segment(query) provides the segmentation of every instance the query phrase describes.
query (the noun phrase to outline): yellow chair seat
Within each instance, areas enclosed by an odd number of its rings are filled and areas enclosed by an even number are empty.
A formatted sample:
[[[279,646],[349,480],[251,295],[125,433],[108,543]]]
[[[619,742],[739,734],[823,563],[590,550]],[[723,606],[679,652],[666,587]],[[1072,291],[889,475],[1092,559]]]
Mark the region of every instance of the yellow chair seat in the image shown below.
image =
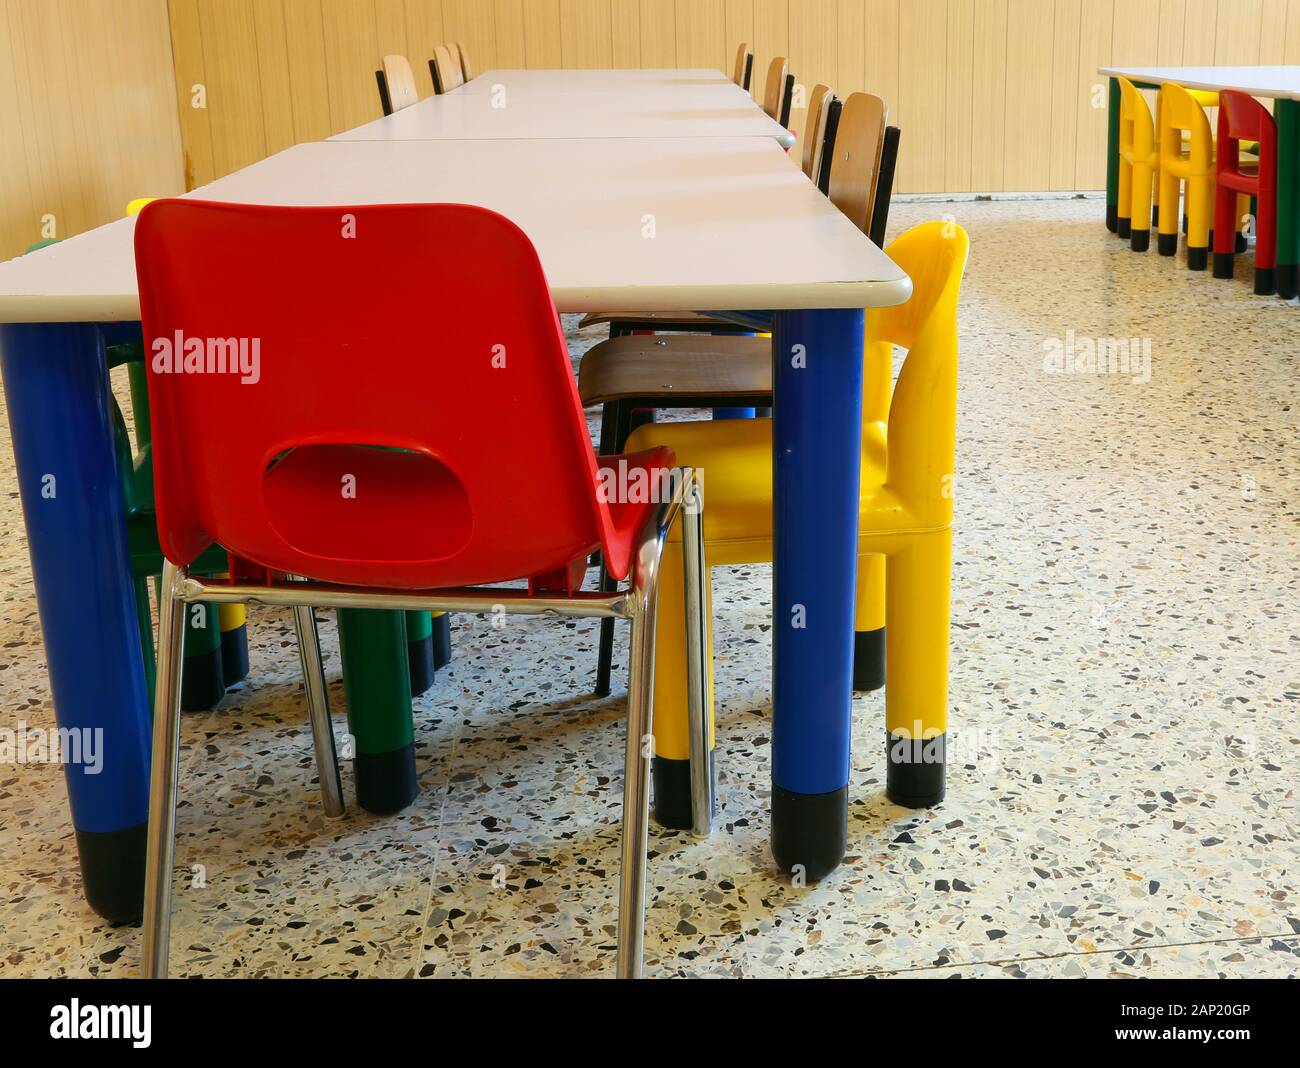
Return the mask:
[[[772,420],[768,418],[645,424],[634,431],[627,441],[626,450],[636,452],[644,441],[673,448],[677,464],[703,472],[704,532],[713,563],[743,563],[770,560],[772,532]],[[864,424],[860,482],[859,530],[862,534],[897,529],[898,505],[884,487],[886,467],[886,425],[877,421]],[[669,538],[681,538],[676,527]]]

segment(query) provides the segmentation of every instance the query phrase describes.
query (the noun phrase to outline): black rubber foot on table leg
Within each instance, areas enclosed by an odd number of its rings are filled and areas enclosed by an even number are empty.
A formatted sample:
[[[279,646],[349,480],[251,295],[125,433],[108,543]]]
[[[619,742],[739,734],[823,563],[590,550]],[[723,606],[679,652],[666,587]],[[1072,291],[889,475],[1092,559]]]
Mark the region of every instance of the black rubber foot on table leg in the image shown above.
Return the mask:
[[[1254,294],[1259,295],[1271,295],[1276,292],[1276,282],[1274,268],[1255,268],[1254,284]]]
[[[1157,236],[1157,250],[1159,255],[1169,257],[1176,255],[1178,244],[1178,235],[1159,233]]]
[[[867,631],[856,631],[854,636],[853,687],[854,691],[861,692],[877,690],[885,685],[885,627]]]
[[[397,749],[381,753],[358,753],[354,760],[358,804],[367,811],[376,814],[393,814],[408,806],[418,794],[415,765],[414,744]]]
[[[185,711],[205,711],[216,707],[223,698],[225,691],[222,650],[219,645],[208,652],[185,657],[182,678],[181,708]]]
[[[1208,264],[1208,247],[1193,247],[1189,246],[1187,250],[1187,261],[1189,270],[1197,271],[1201,271],[1205,270]]]
[[[1234,275],[1234,266],[1235,256],[1231,253],[1221,253],[1216,251],[1214,255],[1213,270],[1213,277],[1220,279],[1231,279]]]
[[[1114,204],[1107,204],[1105,212],[1105,223],[1107,230],[1113,233],[1117,232],[1118,222],[1118,207]]]
[[[1116,232],[1118,237],[1122,239],[1129,239],[1131,232],[1131,219],[1127,218],[1118,218]]]
[[[1276,265],[1275,270],[1276,291],[1278,296],[1284,299],[1294,299],[1297,295],[1298,283],[1300,283],[1300,268],[1296,265]]]
[[[424,693],[432,686],[435,676],[434,653],[434,643],[432,635],[408,642],[408,664],[411,696],[415,697]]]
[[[95,912],[112,923],[137,922],[143,915],[144,881],[147,844],[147,822],[117,831],[103,832],[75,831],[86,900]]]
[[[249,670],[249,655],[247,629],[246,624],[221,633],[221,651],[223,683],[227,689],[241,682],[247,677]]]
[[[818,881],[836,869],[844,857],[847,837],[847,786],[822,794],[794,793],[773,784],[771,845],[774,857],[780,869],[802,877],[807,882]]]
[[[691,793],[690,760],[672,759],[655,756],[652,761],[653,813],[655,820],[665,828],[689,830],[693,827]],[[710,782],[712,780],[716,749],[710,752]],[[716,799],[712,800],[716,811]]]
[[[939,803],[944,798],[946,775],[946,733],[922,740],[916,740],[887,733],[887,795],[893,803],[910,808],[927,808]]]
[[[432,648],[433,662],[435,669],[440,669],[446,666],[451,662],[452,656],[450,622],[452,617],[448,612],[432,617]]]
[[[1133,229],[1130,235],[1130,247],[1132,251],[1137,252],[1144,253],[1149,249],[1150,243],[1150,230],[1139,230]]]

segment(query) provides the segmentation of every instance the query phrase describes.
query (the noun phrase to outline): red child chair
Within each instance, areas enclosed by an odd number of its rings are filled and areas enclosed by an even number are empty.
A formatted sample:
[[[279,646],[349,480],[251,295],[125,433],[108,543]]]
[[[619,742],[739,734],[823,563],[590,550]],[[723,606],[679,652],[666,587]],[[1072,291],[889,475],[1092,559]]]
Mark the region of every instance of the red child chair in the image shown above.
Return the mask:
[[[1256,246],[1254,292],[1260,296],[1275,293],[1275,255],[1277,196],[1277,133],[1274,118],[1261,103],[1246,93],[1234,90],[1222,90],[1219,95],[1214,232],[1214,277],[1233,278],[1238,222],[1236,216],[1237,194],[1247,194],[1256,198]],[[1258,164],[1243,162],[1240,157],[1241,141],[1258,141]]]
[[[606,460],[633,484],[671,487],[671,494],[638,494],[633,502],[607,503],[554,306],[535,249],[514,223],[484,208],[449,204],[292,208],[160,199],[140,213],[135,242],[154,440],[157,523],[164,556],[147,861],[144,974],[166,975],[177,790],[182,605],[198,601],[294,606],[302,641],[316,645],[309,606],[630,617],[633,630],[625,767],[617,974],[640,975],[648,811],[648,754],[642,745],[652,728],[655,609],[660,556],[668,527],[695,486],[693,472],[664,482],[674,456],[665,448]],[[580,591],[588,555],[598,548],[613,573],[632,579],[628,594]],[[231,579],[199,581],[185,570],[214,541],[231,552]],[[307,689],[309,701],[323,699],[317,648]],[[683,534],[697,537],[698,510],[686,509]],[[524,579],[528,588],[484,587]]]

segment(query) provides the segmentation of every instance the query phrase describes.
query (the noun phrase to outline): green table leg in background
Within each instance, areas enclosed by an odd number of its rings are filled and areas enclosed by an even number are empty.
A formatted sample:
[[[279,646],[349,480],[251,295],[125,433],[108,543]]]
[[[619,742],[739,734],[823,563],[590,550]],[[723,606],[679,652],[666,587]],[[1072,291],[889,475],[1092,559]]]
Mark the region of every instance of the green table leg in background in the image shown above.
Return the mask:
[[[359,806],[373,813],[386,814],[397,812],[411,803],[417,794],[406,622],[406,612],[340,608],[337,613],[350,734],[354,741],[354,768]]]
[[[1297,297],[1300,266],[1300,101],[1279,99],[1275,103],[1275,118],[1277,126],[1277,245],[1276,282],[1277,294],[1286,300]]]
[[[1117,79],[1112,76],[1109,80],[1106,191],[1106,211],[1105,220],[1107,229],[1114,234],[1118,229],[1119,141],[1120,109],[1120,91]]]
[[[406,633],[411,697],[418,696],[428,690],[434,681],[435,669],[433,629],[431,614],[426,611],[407,611],[406,615]]]

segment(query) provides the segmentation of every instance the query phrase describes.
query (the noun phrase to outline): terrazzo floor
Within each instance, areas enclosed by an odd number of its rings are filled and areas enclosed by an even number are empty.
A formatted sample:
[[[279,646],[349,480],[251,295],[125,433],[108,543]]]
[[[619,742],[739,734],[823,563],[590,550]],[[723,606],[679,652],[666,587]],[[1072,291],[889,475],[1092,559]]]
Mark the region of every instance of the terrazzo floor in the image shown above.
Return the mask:
[[[831,878],[801,889],[775,873],[767,846],[770,568],[716,569],[720,814],[711,839],[653,831],[645,964],[647,976],[872,976],[929,977],[1285,976],[1300,973],[1300,525],[1300,428],[1297,424],[1300,307],[1251,294],[1246,259],[1233,283],[1186,271],[1185,262],[1135,255],[1104,230],[1095,199],[896,203],[890,231],[947,214],[969,230],[973,248],[964,288],[951,684],[955,763],[946,800],[931,812],[905,811],[882,796],[882,692],[857,698],[848,860]],[[600,976],[613,971],[623,693],[591,698],[595,625],[513,618],[503,631],[465,615],[455,618],[455,662],[415,704],[421,795],[400,817],[321,817],[289,620],[282,612],[252,611],[252,676],[214,712],[185,718],[172,974],[235,976]],[[61,771],[48,765],[0,765],[0,976],[131,976],[139,969],[140,929],[104,925],[83,902]],[[0,712],[38,727],[53,722],[6,423],[0,420]],[[1151,377],[1045,374],[1045,342],[1074,336],[1151,338]],[[337,729],[344,730],[333,620],[323,626]],[[575,358],[600,336],[567,322]]]

